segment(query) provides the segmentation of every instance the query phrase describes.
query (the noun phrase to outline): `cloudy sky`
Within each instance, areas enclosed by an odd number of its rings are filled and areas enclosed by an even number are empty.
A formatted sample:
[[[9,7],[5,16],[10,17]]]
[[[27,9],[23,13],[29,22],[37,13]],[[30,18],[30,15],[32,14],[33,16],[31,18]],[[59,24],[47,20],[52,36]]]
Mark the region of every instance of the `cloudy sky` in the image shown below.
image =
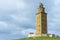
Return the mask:
[[[35,14],[37,13],[37,9],[40,3],[42,2],[43,3],[48,17],[47,16],[48,20],[47,18],[48,22],[48,33],[56,34],[60,36],[60,0],[0,0],[0,40],[11,40],[19,38],[27,37],[27,36],[29,32],[34,32],[34,34],[36,30],[35,29],[36,25],[34,24],[36,24],[35,20],[36,22],[35,17],[36,15]]]

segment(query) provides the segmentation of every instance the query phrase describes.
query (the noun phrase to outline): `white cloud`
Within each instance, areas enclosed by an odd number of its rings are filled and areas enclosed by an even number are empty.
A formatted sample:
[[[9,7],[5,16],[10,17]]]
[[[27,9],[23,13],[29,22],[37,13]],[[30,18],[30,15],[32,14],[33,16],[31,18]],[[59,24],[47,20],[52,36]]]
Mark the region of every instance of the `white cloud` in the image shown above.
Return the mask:
[[[29,33],[29,31],[32,31],[32,30],[34,31],[33,29],[25,29],[24,27],[21,27],[24,26],[25,23],[27,25],[27,23],[26,22],[29,22],[30,25],[32,23],[32,20],[31,20],[27,16],[29,16],[30,14],[28,15],[28,13],[31,13],[29,11],[26,11],[25,9],[27,9],[28,8],[28,5],[27,2],[24,1],[24,0],[0,0],[0,7],[1,9],[0,10],[2,11],[0,13],[1,16],[0,16],[0,20],[2,20],[0,21],[0,35],[1,35],[0,38],[2,38],[3,37],[4,39],[1,39],[1,40],[7,40],[8,39],[18,38],[18,37],[21,37],[21,34],[22,36],[24,35],[25,36],[25,34],[27,35],[27,33]],[[22,10],[24,10],[23,12]],[[29,21],[31,21],[31,23]],[[24,22],[24,24],[22,24]],[[23,25],[21,26],[21,24]],[[15,23],[15,22],[17,22]],[[28,28],[30,28],[28,27]],[[1,37],[1,36],[3,36]],[[16,10],[16,11],[15,10]],[[22,11],[22,12],[21,12]],[[20,25],[19,25],[20,24]],[[26,26],[25,26],[26,27]]]
[[[59,32],[58,31],[60,27],[59,28],[60,24],[60,0],[54,0],[53,3],[55,4],[52,5],[51,3],[52,7],[50,13],[52,15],[47,15],[51,17],[47,18],[50,20],[48,20],[49,24],[48,22],[49,29],[48,27],[50,33],[52,33],[58,34]],[[58,33],[56,33],[56,32],[57,32]]]
[[[0,21],[0,30],[3,29],[7,28],[7,26],[8,26],[6,22]]]
[[[21,0],[17,0],[16,4],[17,6],[18,11],[20,9],[21,10],[22,8],[22,10],[26,9],[28,5],[25,1]]]
[[[60,5],[60,0],[54,0],[54,4],[57,6]]]

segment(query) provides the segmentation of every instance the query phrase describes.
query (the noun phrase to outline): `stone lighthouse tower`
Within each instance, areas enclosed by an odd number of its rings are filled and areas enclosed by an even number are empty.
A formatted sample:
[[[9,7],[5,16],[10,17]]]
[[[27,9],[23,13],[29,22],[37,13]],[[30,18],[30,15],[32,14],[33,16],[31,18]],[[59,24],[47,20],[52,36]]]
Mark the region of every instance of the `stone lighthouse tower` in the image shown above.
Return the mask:
[[[47,33],[47,12],[46,14],[44,9],[46,8],[44,8],[42,3],[41,3],[38,9],[38,12],[36,14],[36,35],[48,34]]]
[[[45,9],[42,3],[39,5],[39,6],[38,10],[36,14],[36,33],[34,33],[30,32],[28,36],[29,37],[41,36],[54,37],[60,37],[58,35],[52,34],[48,34],[47,31],[47,13],[45,13]]]

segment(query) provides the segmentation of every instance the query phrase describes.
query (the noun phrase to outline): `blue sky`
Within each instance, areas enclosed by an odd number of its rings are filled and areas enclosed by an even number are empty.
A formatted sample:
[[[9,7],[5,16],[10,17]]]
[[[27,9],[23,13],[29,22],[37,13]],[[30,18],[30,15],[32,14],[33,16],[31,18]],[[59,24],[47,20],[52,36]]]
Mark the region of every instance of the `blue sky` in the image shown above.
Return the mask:
[[[18,38],[27,37],[28,33],[30,32],[34,32],[34,34],[36,30],[35,29],[36,25],[34,24],[36,24],[35,19],[36,14],[35,16],[36,12],[37,14],[37,9],[40,3],[42,2],[43,3],[48,17],[47,16],[48,24],[48,33],[56,34],[60,36],[60,0],[0,0],[0,40],[12,40]]]

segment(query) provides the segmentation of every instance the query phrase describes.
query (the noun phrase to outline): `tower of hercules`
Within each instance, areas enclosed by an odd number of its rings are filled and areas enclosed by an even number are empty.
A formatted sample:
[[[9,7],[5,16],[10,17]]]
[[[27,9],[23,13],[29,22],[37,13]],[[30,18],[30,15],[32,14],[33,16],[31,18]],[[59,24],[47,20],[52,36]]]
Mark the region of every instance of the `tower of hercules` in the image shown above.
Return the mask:
[[[42,3],[41,3],[38,9],[38,12],[36,14],[36,35],[47,34],[47,13],[45,13],[45,8],[44,8]]]

